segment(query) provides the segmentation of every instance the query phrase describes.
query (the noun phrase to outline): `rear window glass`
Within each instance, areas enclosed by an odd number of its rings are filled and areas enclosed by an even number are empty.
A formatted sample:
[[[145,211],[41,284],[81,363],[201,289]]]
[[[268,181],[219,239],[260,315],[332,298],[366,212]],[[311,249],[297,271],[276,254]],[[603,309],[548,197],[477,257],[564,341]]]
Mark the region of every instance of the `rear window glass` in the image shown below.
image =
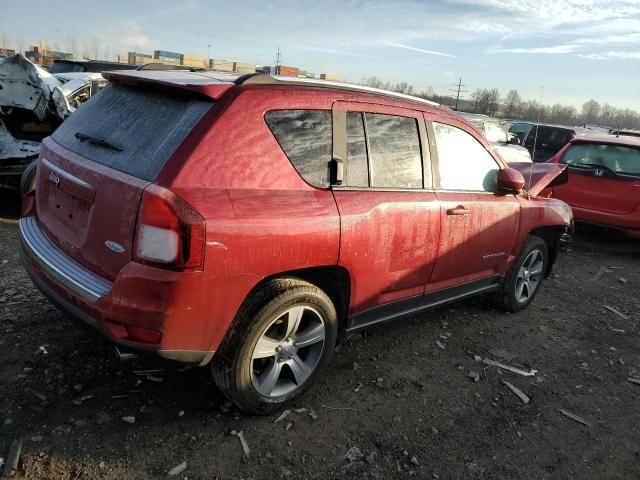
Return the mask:
[[[602,168],[606,169],[610,172],[618,174],[624,174],[636,176],[640,175],[640,149],[629,148],[622,146],[595,144],[580,144],[570,147],[564,154],[563,161],[569,165],[580,168]]]
[[[84,104],[54,132],[53,139],[62,146],[81,156],[111,168],[142,179],[151,181],[197,123],[212,106],[213,102],[177,92],[167,93],[151,89],[139,89],[112,84]],[[99,141],[89,140],[89,137],[107,142],[103,145],[98,145]]]
[[[271,131],[298,173],[310,184],[319,187],[329,187],[329,168],[332,152],[332,121],[331,112],[327,110],[278,110],[265,113],[265,119]]]
[[[532,148],[535,140],[536,144],[536,148],[552,152],[556,152],[563,148],[573,137],[573,131],[568,129],[543,126],[538,127],[536,136],[536,127],[534,126],[527,139],[527,146]]]

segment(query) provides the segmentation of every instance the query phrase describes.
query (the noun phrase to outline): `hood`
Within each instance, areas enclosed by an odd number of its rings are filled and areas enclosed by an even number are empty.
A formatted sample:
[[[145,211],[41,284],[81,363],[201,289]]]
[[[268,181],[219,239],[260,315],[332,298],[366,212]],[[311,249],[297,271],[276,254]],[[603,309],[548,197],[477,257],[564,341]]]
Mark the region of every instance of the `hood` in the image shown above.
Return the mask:
[[[508,166],[521,172],[525,179],[525,188],[529,195],[533,196],[537,196],[546,188],[562,184],[567,183],[568,179],[568,172],[567,165],[563,165],[546,163],[510,162]]]

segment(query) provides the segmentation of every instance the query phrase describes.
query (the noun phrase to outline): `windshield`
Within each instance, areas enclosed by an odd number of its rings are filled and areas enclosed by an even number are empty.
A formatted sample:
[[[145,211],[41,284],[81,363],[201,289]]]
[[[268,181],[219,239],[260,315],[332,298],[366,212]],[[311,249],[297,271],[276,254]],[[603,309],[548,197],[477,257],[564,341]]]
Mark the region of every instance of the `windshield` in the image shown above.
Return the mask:
[[[569,148],[564,155],[563,160],[566,164],[580,168],[594,168],[603,167],[613,173],[640,176],[640,149],[631,148],[622,146],[597,144],[578,144]]]
[[[90,99],[54,132],[53,139],[62,146],[86,158],[111,168],[145,180],[152,180],[200,119],[212,106],[214,102],[178,92],[169,92],[152,89],[133,88],[112,84]]]
[[[495,122],[485,122],[485,133],[486,137],[490,142],[497,143],[507,143],[508,141],[507,132],[501,127],[499,123]]]

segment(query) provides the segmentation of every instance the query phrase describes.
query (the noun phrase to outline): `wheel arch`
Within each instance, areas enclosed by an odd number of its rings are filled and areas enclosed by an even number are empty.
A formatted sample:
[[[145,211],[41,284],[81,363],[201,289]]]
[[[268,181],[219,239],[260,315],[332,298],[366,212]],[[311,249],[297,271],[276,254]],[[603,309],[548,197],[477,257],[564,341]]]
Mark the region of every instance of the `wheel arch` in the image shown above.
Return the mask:
[[[553,225],[549,226],[539,227],[530,231],[528,235],[533,235],[542,239],[546,244],[549,256],[549,259],[545,273],[544,278],[548,278],[557,259],[558,254],[560,250],[561,244],[560,240],[566,229],[566,227],[558,225]]]

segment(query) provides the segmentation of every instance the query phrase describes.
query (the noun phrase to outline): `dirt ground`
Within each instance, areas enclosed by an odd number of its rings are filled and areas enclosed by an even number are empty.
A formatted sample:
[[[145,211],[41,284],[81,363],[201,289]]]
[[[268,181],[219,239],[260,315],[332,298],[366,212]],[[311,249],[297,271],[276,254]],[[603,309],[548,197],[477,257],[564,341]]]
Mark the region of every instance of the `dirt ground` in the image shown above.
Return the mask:
[[[508,315],[493,308],[487,298],[477,298],[374,329],[341,345],[320,384],[300,401],[286,418],[245,416],[228,404],[213,384],[207,368],[180,371],[181,366],[150,359],[120,362],[110,347],[66,319],[39,294],[24,272],[19,261],[16,224],[0,222],[0,457],[7,458],[13,440],[24,440],[15,479],[137,479],[166,478],[168,471],[186,461],[188,467],[174,478],[205,479],[383,479],[408,477],[434,479],[640,479],[640,385],[628,381],[628,377],[640,377],[640,244],[615,232],[594,228],[580,227],[570,252],[561,255],[556,269],[528,310]],[[517,356],[505,363],[539,371],[527,378],[477,361],[474,356],[491,359],[496,347]],[[0,217],[15,217],[17,209],[0,196]],[[526,404],[501,382],[508,381],[531,398]],[[245,457],[237,432],[242,431],[251,452]],[[560,408],[580,416],[588,426],[561,414]],[[618,310],[625,318],[604,308],[604,304]],[[468,377],[478,372],[479,382]],[[133,424],[122,417],[136,417]]]

